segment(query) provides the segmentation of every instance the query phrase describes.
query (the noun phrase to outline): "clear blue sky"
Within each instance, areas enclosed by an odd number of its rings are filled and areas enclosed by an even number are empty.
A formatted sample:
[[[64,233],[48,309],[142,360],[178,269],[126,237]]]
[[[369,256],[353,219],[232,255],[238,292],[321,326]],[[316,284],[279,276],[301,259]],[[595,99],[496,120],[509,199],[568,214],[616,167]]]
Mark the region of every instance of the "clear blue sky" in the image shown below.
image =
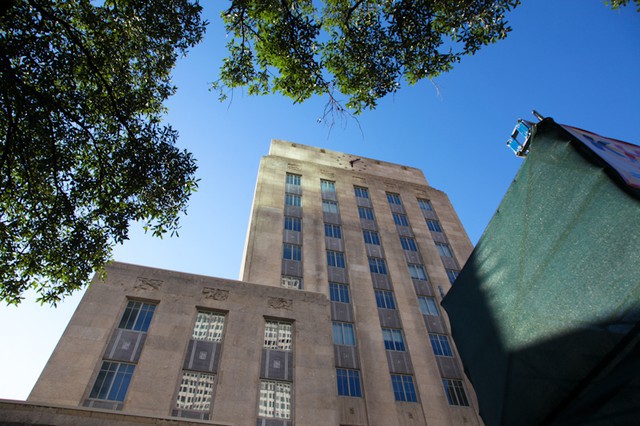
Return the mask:
[[[277,138],[422,168],[430,184],[448,194],[474,244],[479,238],[522,162],[504,146],[518,118],[532,119],[532,108],[561,122],[636,144],[640,143],[640,15],[633,6],[611,12],[601,0],[527,0],[508,17],[513,29],[507,39],[463,60],[453,71],[434,80],[405,88],[381,102],[377,110],[364,113],[358,118],[362,132],[354,121],[336,124],[331,131],[317,122],[326,100],[318,98],[299,106],[280,96],[251,97],[236,89],[231,103],[218,104],[216,95],[208,90],[224,57],[225,35],[217,9],[228,2],[205,2],[205,12],[210,23],[204,42],[181,60],[173,76],[179,93],[170,100],[167,120],[180,132],[180,145],[194,153],[199,165],[200,189],[191,200],[188,216],[183,219],[179,238],[159,240],[145,235],[135,223],[130,233],[130,240],[113,251],[117,261],[233,279],[238,277],[258,165],[261,157],[267,154],[270,139]],[[74,295],[55,309],[36,305],[31,297],[18,308],[1,306],[0,398],[25,399],[63,331],[82,294]]]

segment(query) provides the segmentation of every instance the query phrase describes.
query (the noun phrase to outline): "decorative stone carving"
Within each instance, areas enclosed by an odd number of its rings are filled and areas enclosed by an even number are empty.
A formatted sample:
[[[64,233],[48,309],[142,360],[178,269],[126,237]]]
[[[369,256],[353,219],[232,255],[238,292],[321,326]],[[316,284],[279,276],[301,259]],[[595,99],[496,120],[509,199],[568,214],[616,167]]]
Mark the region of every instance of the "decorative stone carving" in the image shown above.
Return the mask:
[[[291,310],[292,308],[293,301],[290,299],[279,298],[273,297],[269,297],[268,299],[268,303],[269,307],[277,309],[282,309]]]
[[[226,290],[213,288],[203,288],[203,289],[202,293],[206,299],[211,299],[221,301],[227,300],[230,291]]]
[[[133,288],[140,290],[159,290],[163,282],[162,280],[146,278],[147,277],[137,277],[137,281]]]
[[[358,182],[365,183],[367,182],[365,178],[360,176],[352,176],[352,178],[353,180]]]
[[[335,173],[327,170],[321,169],[320,172],[321,175],[331,178],[335,178]]]
[[[287,163],[287,169],[296,171],[300,171],[302,170],[300,165],[295,163]]]

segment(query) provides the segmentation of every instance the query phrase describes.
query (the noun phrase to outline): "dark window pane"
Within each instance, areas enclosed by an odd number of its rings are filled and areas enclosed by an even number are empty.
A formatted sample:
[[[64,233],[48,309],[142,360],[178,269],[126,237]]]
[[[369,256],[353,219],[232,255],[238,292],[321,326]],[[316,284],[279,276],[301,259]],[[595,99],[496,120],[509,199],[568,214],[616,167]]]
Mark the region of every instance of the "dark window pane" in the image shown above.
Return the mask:
[[[356,187],[358,186],[354,187],[356,197],[368,199],[369,198],[368,189],[363,187]]]

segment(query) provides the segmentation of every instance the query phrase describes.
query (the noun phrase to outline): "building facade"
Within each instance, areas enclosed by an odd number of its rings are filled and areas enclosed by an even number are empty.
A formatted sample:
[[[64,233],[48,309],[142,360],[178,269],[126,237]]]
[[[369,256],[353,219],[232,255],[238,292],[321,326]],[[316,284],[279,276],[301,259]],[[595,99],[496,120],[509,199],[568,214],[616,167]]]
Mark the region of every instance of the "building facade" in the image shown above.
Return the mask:
[[[31,403],[77,408],[78,413],[115,412],[164,421],[187,418],[215,424],[256,425],[438,425],[481,424],[473,392],[465,377],[450,335],[446,313],[438,306],[473,248],[445,193],[431,188],[418,169],[278,140],[273,140],[269,154],[261,162],[243,260],[241,282],[116,263],[108,267],[107,281],[94,280],[27,401]]]

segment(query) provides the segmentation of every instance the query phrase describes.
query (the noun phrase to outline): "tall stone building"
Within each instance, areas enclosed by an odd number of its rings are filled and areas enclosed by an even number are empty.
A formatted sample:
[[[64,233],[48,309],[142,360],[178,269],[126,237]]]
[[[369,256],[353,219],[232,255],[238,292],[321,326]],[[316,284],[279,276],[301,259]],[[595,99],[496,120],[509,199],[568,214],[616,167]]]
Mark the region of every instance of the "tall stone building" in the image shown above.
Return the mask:
[[[93,281],[26,403],[0,406],[6,416],[47,411],[49,422],[92,424],[187,421],[240,425],[481,425],[473,391],[465,378],[449,333],[448,320],[439,303],[473,248],[445,193],[431,188],[419,169],[283,141],[273,140],[269,154],[261,162],[247,238],[240,282],[117,263],[107,267],[107,281]]]

